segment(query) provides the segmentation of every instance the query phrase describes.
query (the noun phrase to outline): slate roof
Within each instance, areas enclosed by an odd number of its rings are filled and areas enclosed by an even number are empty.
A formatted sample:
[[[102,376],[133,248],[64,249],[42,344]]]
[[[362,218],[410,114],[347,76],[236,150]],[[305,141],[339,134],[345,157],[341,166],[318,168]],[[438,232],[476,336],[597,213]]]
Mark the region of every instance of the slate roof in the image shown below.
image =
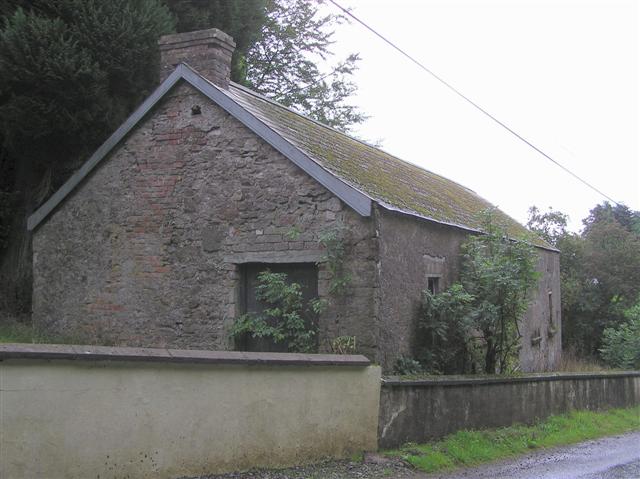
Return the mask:
[[[229,90],[219,88],[185,64],[181,64],[175,70],[61,188],[28,219],[28,229],[33,230],[63,201],[162,98],[178,81],[186,81],[248,127],[308,173],[362,215],[371,215],[371,203],[375,202],[384,208],[420,218],[473,231],[480,231],[479,213],[494,206],[470,190],[450,180],[393,156],[381,150],[295,112],[239,85],[231,84]],[[505,224],[509,236],[516,238],[528,233],[525,227],[499,210],[495,210],[499,221]],[[542,240],[534,239],[535,244],[546,249],[554,249]]]
[[[453,181],[415,165],[402,160],[384,151],[313,120],[239,85],[232,83],[226,93],[254,115],[305,153],[323,167],[385,208],[441,223],[477,231],[481,230],[480,215],[484,210],[496,208],[492,204],[469,189]],[[494,209],[497,219],[506,226],[508,234],[515,238],[531,234],[525,227],[498,209]],[[548,244],[536,238],[536,245],[549,248]]]

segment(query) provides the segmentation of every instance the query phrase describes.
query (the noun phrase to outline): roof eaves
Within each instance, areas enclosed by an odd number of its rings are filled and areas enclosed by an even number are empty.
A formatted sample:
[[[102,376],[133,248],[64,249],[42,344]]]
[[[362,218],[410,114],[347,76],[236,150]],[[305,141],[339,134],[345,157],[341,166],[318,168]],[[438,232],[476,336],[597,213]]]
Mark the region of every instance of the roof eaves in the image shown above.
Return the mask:
[[[387,210],[392,212],[401,214],[442,225],[456,228],[473,233],[480,234],[485,234],[481,229],[474,228],[456,223],[439,220],[433,218],[413,211],[402,209],[376,199],[377,204]],[[548,251],[559,253],[561,251],[551,246],[546,246],[541,244],[529,243],[534,247]]]

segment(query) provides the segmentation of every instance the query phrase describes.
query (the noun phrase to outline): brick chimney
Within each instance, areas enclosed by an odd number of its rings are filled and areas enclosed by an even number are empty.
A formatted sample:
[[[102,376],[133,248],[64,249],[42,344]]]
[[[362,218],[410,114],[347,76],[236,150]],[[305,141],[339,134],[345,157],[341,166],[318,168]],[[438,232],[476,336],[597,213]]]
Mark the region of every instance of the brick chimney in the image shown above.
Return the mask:
[[[167,35],[161,37],[158,42],[161,54],[160,75],[160,81],[164,80],[173,72],[177,65],[183,62],[192,67],[206,78],[222,88],[228,89],[230,79],[231,59],[235,46],[234,38],[219,30],[215,28],[204,30]]]

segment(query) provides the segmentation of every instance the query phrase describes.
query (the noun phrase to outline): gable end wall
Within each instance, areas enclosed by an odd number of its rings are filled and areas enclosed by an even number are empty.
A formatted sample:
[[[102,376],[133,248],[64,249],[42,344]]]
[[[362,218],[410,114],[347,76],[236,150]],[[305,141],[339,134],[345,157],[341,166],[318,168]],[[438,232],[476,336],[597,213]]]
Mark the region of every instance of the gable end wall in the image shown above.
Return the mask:
[[[349,294],[346,298],[329,296],[329,274],[321,263],[319,274],[319,295],[329,299],[332,305],[319,319],[321,349],[326,349],[327,341],[339,335],[356,335],[362,352],[374,357],[376,340],[373,305],[376,245],[371,218],[361,217],[312,178],[195,89],[184,84],[176,87],[34,233],[34,274],[33,315],[36,326],[47,333],[80,342],[142,346],[219,349],[231,348],[227,332],[238,312],[239,264],[249,261],[280,262],[314,262],[323,259],[317,241],[320,234],[338,226],[346,228],[344,270],[352,275]],[[195,104],[201,107],[201,115],[191,115]]]

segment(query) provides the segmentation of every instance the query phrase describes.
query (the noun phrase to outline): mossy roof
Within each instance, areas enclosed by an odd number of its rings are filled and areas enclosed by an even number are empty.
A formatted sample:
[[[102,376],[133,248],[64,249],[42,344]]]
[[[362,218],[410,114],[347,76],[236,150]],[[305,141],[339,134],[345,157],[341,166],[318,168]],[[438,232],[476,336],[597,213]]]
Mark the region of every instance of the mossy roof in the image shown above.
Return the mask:
[[[494,205],[462,185],[415,165],[402,160],[378,148],[374,147],[327,126],[321,124],[238,85],[232,84],[227,92],[234,100],[321,166],[343,181],[367,195],[375,202],[386,208],[441,223],[473,230],[481,230],[480,214],[489,208],[494,209]],[[517,238],[528,234],[528,230],[518,222],[499,210],[495,209],[498,221],[504,224],[510,237]],[[535,238],[534,243],[545,248],[550,246],[543,241]]]
[[[128,134],[178,82],[185,81],[218,104],[267,141],[361,214],[369,215],[372,201],[384,208],[427,220],[475,231],[481,231],[481,213],[494,206],[474,192],[448,179],[405,161],[329,127],[321,124],[238,85],[232,84],[228,90],[216,86],[186,64],[181,64],[161,84],[59,189],[27,219],[28,230],[33,230],[52,213],[85,178]],[[505,225],[510,238],[519,238],[529,232],[518,222],[496,209],[497,220]],[[533,243],[544,248],[554,249],[540,239],[534,239]]]

